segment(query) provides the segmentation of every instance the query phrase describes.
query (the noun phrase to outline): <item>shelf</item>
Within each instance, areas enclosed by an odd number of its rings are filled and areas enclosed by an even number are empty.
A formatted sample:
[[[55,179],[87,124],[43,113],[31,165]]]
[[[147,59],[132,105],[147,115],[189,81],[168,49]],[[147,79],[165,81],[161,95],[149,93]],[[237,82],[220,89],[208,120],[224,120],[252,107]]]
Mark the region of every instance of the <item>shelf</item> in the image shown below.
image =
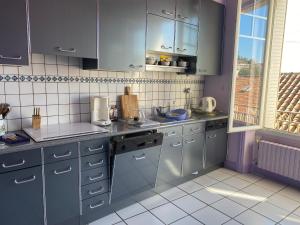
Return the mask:
[[[151,71],[168,72],[185,73],[186,67],[169,66],[157,65],[146,65],[146,71]]]

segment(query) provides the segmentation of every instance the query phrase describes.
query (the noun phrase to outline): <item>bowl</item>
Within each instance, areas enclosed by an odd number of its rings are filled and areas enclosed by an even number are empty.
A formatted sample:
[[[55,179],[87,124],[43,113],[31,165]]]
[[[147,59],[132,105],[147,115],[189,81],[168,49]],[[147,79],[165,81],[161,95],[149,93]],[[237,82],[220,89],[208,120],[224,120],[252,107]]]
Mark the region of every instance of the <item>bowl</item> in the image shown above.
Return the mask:
[[[150,65],[154,65],[158,62],[157,61],[154,57],[147,57],[146,60],[146,64]]]
[[[170,66],[170,61],[161,61],[160,64],[164,66]]]
[[[184,109],[177,109],[173,110],[169,112],[166,113],[166,118],[171,119],[178,120],[176,121],[186,120],[187,118],[187,111]]]
[[[184,61],[178,61],[178,66],[181,67],[187,67],[188,66],[188,62]]]

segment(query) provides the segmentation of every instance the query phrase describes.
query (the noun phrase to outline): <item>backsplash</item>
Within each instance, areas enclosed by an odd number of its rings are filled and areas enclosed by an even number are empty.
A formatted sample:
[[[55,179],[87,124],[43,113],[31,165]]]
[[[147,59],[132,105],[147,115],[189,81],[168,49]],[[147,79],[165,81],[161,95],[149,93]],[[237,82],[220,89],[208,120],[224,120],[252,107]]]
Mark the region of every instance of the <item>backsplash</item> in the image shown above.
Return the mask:
[[[111,106],[116,104],[119,108],[119,96],[123,94],[125,86],[131,86],[133,93],[138,95],[140,109],[144,111],[149,117],[153,106],[163,106],[170,105],[173,107],[184,107],[186,99],[183,90],[188,87],[191,88],[191,95],[193,104],[198,104],[199,99],[203,94],[203,78],[199,76],[192,76],[178,75],[175,73],[151,72],[118,72],[98,71],[82,70],[80,65],[81,61],[77,58],[37,54],[32,54],[30,66],[15,67],[11,66],[0,66],[0,103],[6,103],[10,104],[12,109],[7,118],[7,127],[9,131],[19,130],[26,127],[31,127],[31,118],[34,107],[41,107],[42,125],[75,122],[85,122],[90,121],[90,96],[109,96]]]

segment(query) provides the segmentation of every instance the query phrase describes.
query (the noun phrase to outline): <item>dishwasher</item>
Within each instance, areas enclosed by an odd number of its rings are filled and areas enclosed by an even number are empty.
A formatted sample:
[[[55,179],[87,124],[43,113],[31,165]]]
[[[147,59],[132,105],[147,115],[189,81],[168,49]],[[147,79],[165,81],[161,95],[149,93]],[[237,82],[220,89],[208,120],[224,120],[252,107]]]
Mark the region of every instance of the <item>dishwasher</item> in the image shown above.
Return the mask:
[[[112,146],[110,154],[110,164],[111,182],[110,205],[119,201],[151,189],[155,187],[156,178],[161,150],[163,135],[162,133],[158,133],[156,129],[149,131],[141,132],[125,135],[117,136],[112,139]]]

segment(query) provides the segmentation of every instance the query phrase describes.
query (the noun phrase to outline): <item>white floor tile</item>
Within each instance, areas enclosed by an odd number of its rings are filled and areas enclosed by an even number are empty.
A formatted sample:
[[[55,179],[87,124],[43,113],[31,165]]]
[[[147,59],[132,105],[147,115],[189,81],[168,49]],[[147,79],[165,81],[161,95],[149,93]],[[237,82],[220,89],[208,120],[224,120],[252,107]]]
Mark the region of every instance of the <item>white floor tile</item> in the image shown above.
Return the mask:
[[[280,183],[265,179],[264,179],[257,181],[255,184],[262,187],[270,190],[274,192],[278,192],[279,191],[285,187],[285,185],[281,184]]]
[[[284,220],[280,222],[280,225],[299,225],[300,223],[300,217],[296,215],[292,214],[290,215],[284,219]]]
[[[204,188],[203,186],[197,183],[192,181],[188,181],[188,182],[182,184],[178,186],[178,188],[188,193],[189,193],[189,194],[202,189]]]
[[[300,208],[297,209],[292,213],[298,216],[300,216]]]
[[[210,186],[219,182],[219,181],[215,179],[205,175],[201,176],[197,178],[194,179],[195,182],[201,185],[206,187]]]
[[[244,212],[235,218],[237,221],[245,225],[273,225],[276,223],[271,220],[257,213],[250,210],[246,210],[248,211]]]
[[[140,204],[144,206],[145,208],[149,210],[162,205],[168,203],[168,200],[167,200],[159,195],[155,195],[155,196],[148,198],[140,202]]]
[[[200,201],[192,196],[188,195],[190,196],[185,196],[181,198],[174,201],[173,200],[173,204],[174,204],[189,214],[190,214],[197,211],[198,210],[207,206],[206,204]]]
[[[146,209],[144,207],[137,203],[134,204],[129,206],[125,208],[118,211],[117,210],[117,214],[123,219],[127,219],[128,218],[136,215],[146,211]]]
[[[249,174],[239,174],[236,176],[247,181],[251,183],[257,182],[257,181],[262,179],[263,178],[252,174],[247,173]]]
[[[212,193],[205,189],[198,191],[194,193],[192,193],[192,197],[193,196],[207,204],[211,204],[224,198],[224,197],[215,193]]]
[[[186,216],[188,217],[185,217],[171,224],[174,225],[203,225],[202,223],[190,216]]]
[[[113,225],[126,225],[126,223],[122,222],[120,222],[115,224]]]
[[[215,171],[217,171],[227,174],[234,176],[235,175],[240,174],[238,172],[225,168],[220,168]]]
[[[149,212],[145,212],[145,213],[140,214],[136,216],[130,218],[124,221],[129,225],[159,225],[163,225],[163,223]]]
[[[244,207],[239,204],[227,199],[223,199],[211,205],[212,207],[233,218],[234,217],[246,210],[247,208]]]
[[[296,208],[300,206],[300,202],[296,201],[295,201],[284,196],[280,194],[276,194],[268,198],[266,202],[273,204],[278,207],[284,209],[289,210],[287,211],[292,211],[296,209]]]
[[[287,187],[285,188],[278,193],[281,194],[293,200],[295,200],[299,202],[300,202],[300,191],[295,188],[289,187]]]
[[[264,202],[262,203],[261,203],[252,208],[252,210],[260,214],[265,216],[274,221],[278,222],[288,215],[289,213],[288,211],[284,210],[273,205],[269,203],[265,202]]]
[[[111,225],[122,221],[120,217],[115,213],[111,213],[113,214],[110,214],[100,219],[89,224],[90,225]]]
[[[236,192],[239,190],[233,187],[228,185],[221,182],[216,184],[215,184],[206,188],[209,191],[213,193],[216,193],[224,196],[228,196],[232,195],[232,193]]]
[[[234,220],[231,220],[227,222],[222,225],[240,225],[242,224]]]
[[[196,212],[191,215],[206,225],[220,225],[230,220],[230,218],[229,217],[214,209],[208,206],[209,207],[207,207]]]
[[[251,183],[236,176],[232,177],[223,181],[223,183],[227,184],[234,187],[238,189],[242,189],[250,185],[251,185]]]
[[[170,201],[172,201],[176,199],[180,198],[188,194],[176,187],[173,187],[175,188],[172,188],[166,191],[161,193],[161,197],[162,196]]]
[[[174,205],[170,203],[169,203],[167,204],[166,204],[151,210],[152,213],[162,221],[167,224],[169,224],[186,216],[187,215],[185,212],[178,208]]]
[[[274,192],[270,190],[254,184],[251,185],[243,189],[242,190],[242,191],[253,195],[254,196],[266,198],[272,195]]]
[[[240,192],[236,192],[229,196],[227,196],[229,199],[234,201],[242,205],[247,208],[253,207],[255,205],[266,200],[266,198],[262,197],[258,197],[256,196],[245,192],[239,191]]]
[[[207,174],[206,175],[210,177],[211,177],[220,181],[222,181],[231,177],[233,176],[228,174],[227,174],[217,170],[211,172]]]

